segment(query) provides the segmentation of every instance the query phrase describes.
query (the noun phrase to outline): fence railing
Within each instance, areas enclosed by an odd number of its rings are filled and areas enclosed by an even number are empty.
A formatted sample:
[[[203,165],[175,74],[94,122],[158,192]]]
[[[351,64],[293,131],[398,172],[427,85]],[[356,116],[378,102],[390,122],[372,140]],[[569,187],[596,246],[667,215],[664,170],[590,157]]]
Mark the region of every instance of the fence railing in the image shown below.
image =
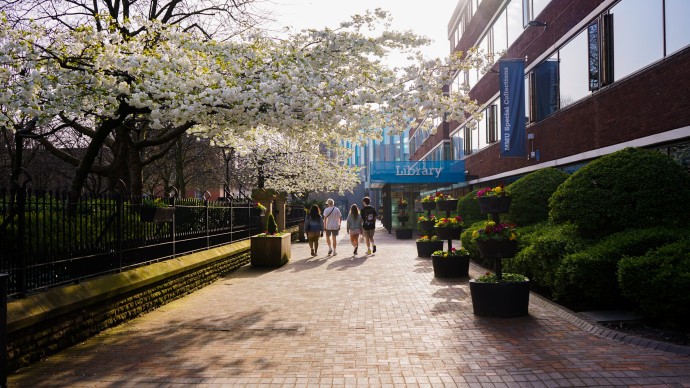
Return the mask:
[[[127,197],[120,195],[73,198],[62,192],[33,192],[29,190],[19,190],[13,203],[6,191],[0,190],[0,272],[8,275],[8,295],[12,297],[51,287],[76,282],[80,280],[158,261],[177,255],[210,248],[247,238],[260,232],[259,212],[251,202],[208,201],[192,199],[168,199],[156,202],[163,208],[152,208],[144,205],[141,198]],[[152,219],[147,218],[149,212],[162,213],[167,206],[174,206],[172,218],[161,213]],[[291,223],[299,222],[299,207],[286,213]]]

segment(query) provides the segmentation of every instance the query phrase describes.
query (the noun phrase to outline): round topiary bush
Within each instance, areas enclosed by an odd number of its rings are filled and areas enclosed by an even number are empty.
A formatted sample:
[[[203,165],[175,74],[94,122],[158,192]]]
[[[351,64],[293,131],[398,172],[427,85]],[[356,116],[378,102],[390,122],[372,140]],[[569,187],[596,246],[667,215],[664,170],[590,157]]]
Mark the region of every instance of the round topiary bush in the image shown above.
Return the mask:
[[[476,193],[480,190],[478,189],[469,193],[462,197],[458,200],[457,209],[458,214],[462,216],[465,225],[468,225],[477,221],[482,221],[487,219],[486,215],[482,214],[477,200],[476,199]]]
[[[506,187],[507,192],[511,195],[512,199],[510,210],[508,217],[514,223],[521,226],[526,225],[530,225],[545,221],[548,219],[549,210],[548,203],[550,197],[556,190],[569,176],[568,174],[555,168],[545,168],[529,174],[523,177]]]
[[[595,160],[576,172],[560,185],[549,201],[550,211],[549,216],[553,223],[573,222],[584,237],[598,237],[620,231],[630,227],[646,227],[656,225],[679,225],[686,222],[690,214],[690,174],[677,162],[657,151],[634,148],[627,148]]]

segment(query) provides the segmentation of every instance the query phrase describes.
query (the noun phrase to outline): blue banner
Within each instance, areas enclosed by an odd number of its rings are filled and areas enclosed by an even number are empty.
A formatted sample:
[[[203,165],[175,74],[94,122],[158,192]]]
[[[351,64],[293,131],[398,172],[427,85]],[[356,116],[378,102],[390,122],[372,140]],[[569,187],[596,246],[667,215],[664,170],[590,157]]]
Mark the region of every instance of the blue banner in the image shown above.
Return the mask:
[[[557,60],[547,60],[534,69],[534,82],[535,104],[535,121],[540,121],[547,116],[555,112],[558,108],[558,93],[559,69]]]
[[[376,161],[371,163],[371,169],[370,178],[372,183],[398,183],[402,184],[449,183],[457,183],[465,181],[465,166],[464,161],[452,160],[454,161]]]
[[[508,157],[526,157],[525,120],[524,59],[510,59],[508,60],[499,60],[499,80],[501,119],[501,156]]]

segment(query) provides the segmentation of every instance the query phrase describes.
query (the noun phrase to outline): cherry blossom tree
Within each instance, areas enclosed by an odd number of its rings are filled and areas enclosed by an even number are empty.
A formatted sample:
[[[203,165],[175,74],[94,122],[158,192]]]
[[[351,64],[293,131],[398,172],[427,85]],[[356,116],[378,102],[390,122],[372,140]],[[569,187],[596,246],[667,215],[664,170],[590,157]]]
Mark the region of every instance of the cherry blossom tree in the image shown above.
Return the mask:
[[[419,64],[403,69],[390,69],[381,60],[389,50],[410,50],[427,41],[410,32],[385,31],[371,37],[363,32],[386,22],[388,13],[378,10],[353,17],[338,29],[312,30],[291,34],[287,40],[278,40],[256,31],[228,41],[206,40],[197,32],[149,20],[127,19],[96,28],[87,25],[74,29],[49,31],[40,24],[21,29],[4,20],[0,29],[0,80],[4,87],[0,95],[1,112],[0,127],[14,128],[27,118],[35,119],[43,133],[84,137],[88,146],[80,160],[62,154],[63,159],[77,166],[72,192],[79,192],[88,173],[104,174],[113,179],[127,178],[133,192],[141,192],[142,148],[161,147],[158,156],[165,154],[180,135],[189,131],[200,137],[223,141],[248,141],[261,128],[272,128],[288,138],[331,145],[343,141],[362,141],[380,136],[381,128],[404,130],[412,118],[431,116],[460,121],[477,112],[476,106],[465,93],[444,94],[443,89],[455,70],[483,65],[483,59],[476,55],[430,60],[419,58]],[[96,166],[93,161],[104,146],[114,153],[111,166]],[[50,135],[41,142],[51,150]],[[109,19],[103,15],[101,23],[106,25]],[[120,32],[137,30],[135,35]]]

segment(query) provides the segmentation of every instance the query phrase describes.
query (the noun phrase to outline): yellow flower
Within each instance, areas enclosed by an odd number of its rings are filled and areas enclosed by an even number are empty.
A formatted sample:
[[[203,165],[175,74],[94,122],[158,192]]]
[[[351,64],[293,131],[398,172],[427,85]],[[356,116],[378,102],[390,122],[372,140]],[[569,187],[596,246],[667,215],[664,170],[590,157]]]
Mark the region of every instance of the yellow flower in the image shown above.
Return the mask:
[[[511,241],[516,239],[516,237],[517,237],[515,233],[511,233],[510,238],[509,236],[509,240],[511,240]]]
[[[479,234],[477,230],[474,230],[472,233],[472,237],[475,238],[478,236],[479,236]]]
[[[498,186],[494,188],[494,192],[497,194],[500,194],[503,190],[504,189],[500,186]]]

